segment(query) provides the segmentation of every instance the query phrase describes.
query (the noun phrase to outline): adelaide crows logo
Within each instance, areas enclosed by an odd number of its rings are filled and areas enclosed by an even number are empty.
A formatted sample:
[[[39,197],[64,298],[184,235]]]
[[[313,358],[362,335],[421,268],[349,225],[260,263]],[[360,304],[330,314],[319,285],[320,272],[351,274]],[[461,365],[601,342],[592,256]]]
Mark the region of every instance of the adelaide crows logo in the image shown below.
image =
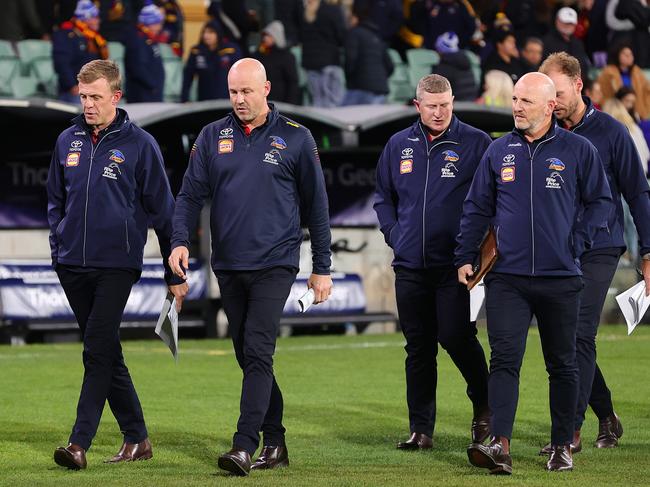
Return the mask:
[[[271,146],[276,148],[277,149],[283,150],[287,148],[287,144],[286,143],[281,137],[272,135],[270,137],[272,140],[270,144]]]
[[[550,158],[545,161],[550,163],[549,165],[549,169],[556,171],[563,171],[566,167],[564,163],[560,160],[556,158]]]
[[[459,155],[455,152],[451,150],[447,150],[442,153],[445,156],[443,161],[456,162],[459,160]]]
[[[120,150],[116,149],[112,149],[108,152],[110,152],[109,160],[113,161],[119,164],[123,163],[125,161],[125,157],[123,153]]]

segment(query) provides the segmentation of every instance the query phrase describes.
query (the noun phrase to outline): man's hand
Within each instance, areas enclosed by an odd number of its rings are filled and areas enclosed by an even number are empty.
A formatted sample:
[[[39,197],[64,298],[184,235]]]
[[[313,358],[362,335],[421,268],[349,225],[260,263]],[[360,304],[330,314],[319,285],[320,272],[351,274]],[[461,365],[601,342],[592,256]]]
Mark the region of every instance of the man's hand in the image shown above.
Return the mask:
[[[183,279],[187,279],[184,269],[187,270],[189,266],[189,252],[186,246],[180,246],[173,249],[170,256],[168,260],[169,265],[173,273],[179,277]]]
[[[645,282],[646,296],[650,296],[650,260],[642,260],[641,263],[641,269],[643,276]]]
[[[467,285],[468,283],[469,278],[473,276],[474,275],[473,268],[471,264],[466,264],[459,268],[458,269],[458,281],[462,284]]]
[[[177,285],[172,285],[168,286],[169,291],[173,294],[176,300],[176,311],[179,312],[181,311],[183,301],[189,290],[189,286],[187,282]]]
[[[326,301],[330,295],[333,287],[331,276],[327,275],[320,275],[312,273],[308,280],[307,286],[309,289],[313,289],[315,297],[314,302],[316,304]]]

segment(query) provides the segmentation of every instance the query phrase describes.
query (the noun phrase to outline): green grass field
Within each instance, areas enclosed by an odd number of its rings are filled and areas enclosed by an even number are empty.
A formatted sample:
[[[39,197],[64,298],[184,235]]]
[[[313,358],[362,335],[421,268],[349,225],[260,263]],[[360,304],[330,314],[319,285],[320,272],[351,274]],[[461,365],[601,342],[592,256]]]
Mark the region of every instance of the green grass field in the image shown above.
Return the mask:
[[[471,410],[460,375],[444,352],[439,355],[438,416],[433,449],[425,452],[397,452],[394,444],[408,433],[403,366],[404,356],[402,335],[313,337],[278,339],[275,370],[285,397],[285,422],[291,467],[280,471],[255,472],[248,478],[232,478],[220,473],[215,463],[218,455],[229,448],[238,413],[241,375],[227,340],[181,341],[181,357],[177,366],[161,341],[125,342],[124,352],[142,401],[154,450],[153,461],[108,466],[101,461],[118,451],[122,439],[108,407],[92,448],[88,453],[89,468],[83,472],[69,472],[55,465],[51,457],[55,447],[66,442],[72,424],[82,373],[80,344],[0,346],[0,485],[15,486],[163,486],[248,485],[316,486],[325,485],[409,486],[418,485],[569,485],[573,486],[650,485],[650,353],[650,327],[641,327],[628,338],[623,327],[602,327],[599,338],[599,362],[607,377],[626,432],[618,449],[602,451],[591,447],[597,431],[597,421],[590,411],[583,432],[586,448],[576,456],[574,472],[546,473],[543,458],[535,455],[549,437],[548,387],[537,332],[532,328],[522,374],[518,414],[512,443],[514,476],[496,478],[468,465],[465,449],[468,445]],[[485,329],[479,332],[485,346]]]

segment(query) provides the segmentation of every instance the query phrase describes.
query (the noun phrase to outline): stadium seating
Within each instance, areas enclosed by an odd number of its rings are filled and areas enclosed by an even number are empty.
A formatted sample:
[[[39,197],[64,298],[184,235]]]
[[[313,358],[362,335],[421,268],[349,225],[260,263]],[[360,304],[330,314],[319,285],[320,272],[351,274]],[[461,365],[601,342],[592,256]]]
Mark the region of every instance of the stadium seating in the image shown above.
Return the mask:
[[[37,91],[42,94],[53,97],[57,97],[57,77],[53,67],[52,54],[52,45],[50,41],[38,40],[31,39],[18,42],[16,47],[20,59],[22,76],[35,79],[37,86]],[[32,81],[26,81],[31,86]],[[25,82],[24,78],[21,82]]]
[[[174,58],[163,58],[163,64],[165,72],[165,82],[163,96],[163,100],[167,102],[179,102],[182,88],[183,74],[183,62],[181,58],[175,55]]]
[[[6,40],[0,40],[0,58],[12,57],[16,57],[16,53],[11,42]]]
[[[307,77],[306,72],[302,66],[302,49],[300,45],[297,45],[290,48],[290,50],[294,57],[296,61],[296,65],[298,73],[298,81],[300,92],[301,92],[303,105],[307,105],[310,103],[310,99],[307,87]]]
[[[405,103],[414,96],[414,92],[409,81],[408,66],[403,60],[398,52],[393,49],[388,49],[388,53],[393,63],[394,69],[388,80],[389,89],[388,100],[391,103]]]
[[[479,56],[473,52],[469,50],[464,50],[470,62],[471,69],[477,85],[482,93],[482,87],[480,86],[481,80],[481,61]]]
[[[440,60],[439,56],[437,52],[429,49],[410,49],[406,51],[406,55],[408,63],[408,68],[409,81],[413,90],[417,85],[418,81],[423,77],[431,73],[432,69],[432,66],[438,64]]]

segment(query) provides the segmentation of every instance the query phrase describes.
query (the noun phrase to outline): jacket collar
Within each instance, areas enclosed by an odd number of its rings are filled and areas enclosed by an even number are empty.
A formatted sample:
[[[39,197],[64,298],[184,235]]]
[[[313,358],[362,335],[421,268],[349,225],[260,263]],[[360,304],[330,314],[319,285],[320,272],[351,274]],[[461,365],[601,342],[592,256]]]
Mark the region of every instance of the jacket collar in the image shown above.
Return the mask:
[[[585,111],[581,120],[571,129],[572,131],[584,125],[589,123],[594,120],[593,114],[597,111],[593,104],[590,98],[586,96],[582,96],[583,102],[585,103],[586,107]]]
[[[258,131],[271,125],[275,123],[279,116],[279,112],[277,108],[274,104],[269,102],[268,104],[269,110],[266,120],[261,126],[255,128],[252,132]],[[228,115],[231,124],[236,126],[243,130],[242,128],[243,126],[241,121],[236,115],[234,111],[231,111]]]
[[[436,144],[442,141],[446,141],[459,142],[460,122],[456,116],[453,114],[449,125],[445,131],[431,142],[432,144]],[[427,128],[422,123],[419,117],[414,123],[412,127],[412,134],[414,134],[421,137],[423,133],[427,137],[428,132]],[[422,142],[429,143],[428,139]]]
[[[545,134],[541,137],[531,142],[534,144],[547,140],[555,136],[557,131],[559,128],[557,120],[553,114],[551,124],[549,128]],[[512,131],[512,134],[524,140],[524,142],[529,143],[525,137],[522,131],[515,127]]]
[[[118,107],[115,119],[113,121],[109,126],[99,132],[98,136],[101,136],[109,132],[116,130],[120,130],[129,126],[131,122],[130,121],[127,112],[123,109]],[[87,131],[89,134],[92,133],[93,127],[86,123],[85,117],[82,113],[72,120],[73,124]]]

